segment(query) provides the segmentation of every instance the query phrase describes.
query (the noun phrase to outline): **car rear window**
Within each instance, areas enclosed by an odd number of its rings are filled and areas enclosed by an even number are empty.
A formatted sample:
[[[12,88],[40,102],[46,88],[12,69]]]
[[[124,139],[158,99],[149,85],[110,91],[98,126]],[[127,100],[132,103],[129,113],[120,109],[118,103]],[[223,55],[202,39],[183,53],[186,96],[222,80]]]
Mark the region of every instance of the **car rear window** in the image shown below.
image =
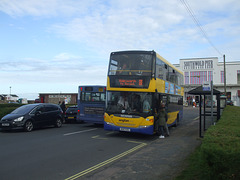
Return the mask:
[[[77,107],[68,107],[67,111],[65,112],[71,112],[72,111],[73,112],[77,112]]]

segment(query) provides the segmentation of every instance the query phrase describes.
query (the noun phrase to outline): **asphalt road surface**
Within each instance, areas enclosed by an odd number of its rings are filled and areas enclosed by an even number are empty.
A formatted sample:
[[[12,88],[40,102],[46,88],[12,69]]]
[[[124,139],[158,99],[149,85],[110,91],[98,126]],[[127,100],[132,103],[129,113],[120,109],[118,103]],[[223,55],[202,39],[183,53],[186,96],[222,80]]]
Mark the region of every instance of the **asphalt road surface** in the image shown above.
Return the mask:
[[[156,136],[149,136],[138,134],[124,133],[104,131],[102,126],[98,126],[89,124],[65,124],[60,128],[53,128],[51,127],[38,129],[28,133],[21,131],[0,132],[0,179],[3,180],[33,180],[78,179],[120,179],[124,180],[129,179],[171,179],[184,168],[183,160],[201,143],[198,139],[198,120],[194,120],[198,115],[198,108],[188,107],[184,109],[184,118],[180,125],[176,128],[170,128],[170,137],[164,139],[160,139]]]

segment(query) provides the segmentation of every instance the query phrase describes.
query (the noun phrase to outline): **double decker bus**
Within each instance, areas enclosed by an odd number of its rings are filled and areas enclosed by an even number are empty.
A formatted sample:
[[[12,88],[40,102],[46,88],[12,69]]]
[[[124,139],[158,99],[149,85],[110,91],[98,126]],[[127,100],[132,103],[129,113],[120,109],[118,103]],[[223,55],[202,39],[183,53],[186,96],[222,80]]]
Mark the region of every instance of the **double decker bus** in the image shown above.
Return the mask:
[[[105,105],[106,93],[106,86],[79,86],[78,89],[78,101],[77,105],[78,110],[77,115],[77,122],[87,122],[97,124],[103,124],[104,120]]]
[[[120,51],[110,53],[110,59],[108,71],[107,82],[106,110],[104,116],[104,130],[133,132],[147,134],[154,134],[157,130],[157,125],[156,120],[154,117],[162,102],[165,104],[165,108],[168,114],[168,118],[167,125],[170,126],[177,125],[183,116],[183,98],[184,90],[181,86],[183,83],[183,73],[154,51]]]

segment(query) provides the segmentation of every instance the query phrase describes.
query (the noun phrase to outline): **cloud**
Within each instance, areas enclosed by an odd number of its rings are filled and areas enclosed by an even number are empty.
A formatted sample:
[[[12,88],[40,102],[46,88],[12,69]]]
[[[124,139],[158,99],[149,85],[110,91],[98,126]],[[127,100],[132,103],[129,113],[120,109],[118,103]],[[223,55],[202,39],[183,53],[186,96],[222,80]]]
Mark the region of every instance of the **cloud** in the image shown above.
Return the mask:
[[[78,1],[70,0],[66,1],[60,0],[42,0],[38,1],[34,0],[1,0],[0,3],[0,10],[13,17],[24,16],[29,16],[44,17],[46,18],[60,16],[60,17],[65,16],[72,16],[72,15],[85,13],[88,11],[89,7],[95,4],[95,0],[84,0]]]
[[[94,13],[87,14],[76,17],[67,22],[52,25],[51,31],[59,36],[85,45],[98,51],[104,49],[107,51],[123,50],[128,49],[141,49],[161,51],[169,48],[176,49],[181,49],[183,53],[195,46],[201,47],[199,50],[202,52],[202,47],[207,49],[215,51],[215,55],[220,55],[213,49],[209,48],[211,46],[201,33],[194,23],[183,5],[178,1],[152,1],[133,1],[110,1],[110,4],[102,4],[101,8],[94,11]],[[194,8],[196,12],[200,11],[202,13],[196,13],[201,24],[207,33],[208,37],[216,46],[220,46],[218,41],[220,37],[230,38],[231,34],[236,34],[240,24],[236,20],[236,15],[237,7],[228,17],[220,16],[222,18],[214,18],[215,22],[205,17],[211,13],[216,14],[226,14],[229,10],[224,9],[224,7],[232,7],[236,1],[222,2],[212,0],[208,4],[208,1],[195,2],[188,3]],[[223,25],[227,23],[227,27]]]
[[[67,90],[79,84],[105,84],[110,51],[126,50],[130,49],[155,50],[162,56],[173,63],[179,63],[180,58],[220,56],[211,46],[202,35],[183,5],[180,0],[170,0],[166,1],[160,0],[83,0],[79,1],[73,0],[43,0],[39,1],[33,0],[0,0],[0,11],[10,16],[9,24],[13,27],[21,27],[27,35],[19,38],[17,34],[7,37],[14,40],[20,38],[22,42],[16,41],[16,44],[24,45],[24,51],[20,46],[15,48],[14,52],[14,56],[6,54],[1,60],[0,72],[1,82],[6,86],[7,92],[9,87],[17,84],[23,89],[25,85],[34,92],[34,88],[38,87],[38,92],[44,92],[56,89],[60,90],[63,86]],[[239,55],[240,39],[239,35],[240,27],[239,19],[240,13],[240,1],[236,0],[212,0],[192,1],[186,0],[191,7],[200,23],[207,33],[208,37],[217,48],[228,57],[235,60],[239,59]],[[33,42],[37,45],[35,52],[30,50],[29,45]],[[29,37],[38,37],[37,42],[33,41],[28,41]],[[38,48],[43,49],[44,56],[40,56]],[[16,28],[12,31],[6,31],[8,35],[13,32],[17,32]],[[3,47],[9,47],[13,48],[11,44],[7,46],[2,42]],[[33,28],[32,24],[38,26]],[[23,35],[23,30],[19,34]],[[26,43],[23,42],[26,38]]]
[[[38,82],[39,84],[43,83],[50,84],[60,84],[62,83],[66,85],[79,84],[80,82],[86,84],[90,84],[94,83],[101,84],[105,84],[107,68],[107,64],[98,63],[94,63],[94,59],[89,61],[93,63],[88,63],[89,59],[84,59],[84,58],[68,53],[64,52],[54,56],[52,59],[45,60],[41,60],[32,58],[27,58],[19,60],[12,60],[1,62],[0,73],[1,79],[1,83],[9,83],[14,82],[18,84],[34,83]]]
[[[2,0],[0,3],[0,10],[12,16],[21,16],[54,17],[70,17],[58,23],[53,24],[50,28],[52,33],[56,33],[58,37],[63,37],[69,40],[77,42],[86,45],[91,48],[112,50],[129,49],[154,49],[158,48],[161,49],[176,42],[176,44],[181,44],[186,42],[190,39],[207,44],[199,31],[195,26],[193,22],[182,3],[178,0],[163,1],[155,0],[151,1],[143,0],[118,0],[110,1],[88,0],[75,1],[73,0],[64,1],[60,0],[44,0],[40,1],[30,0]],[[220,28],[223,28],[224,21],[229,21],[229,18],[238,18],[240,5],[240,2],[236,0],[225,1],[207,0],[201,1],[186,1],[191,6],[203,27],[205,28],[210,38],[222,33]],[[224,32],[237,33],[240,26],[231,29],[233,24],[224,27]],[[216,18],[221,16],[221,20]],[[193,46],[190,42],[189,46]],[[238,19],[235,19],[237,24]],[[212,14],[217,16],[210,16]],[[211,21],[212,18],[215,22]]]
[[[121,3],[123,1],[113,1],[109,10],[107,5],[101,9],[105,11],[96,10],[93,14],[86,14],[85,16],[77,17],[67,22],[55,24],[51,27],[51,31],[58,34],[60,37],[64,37],[69,40],[81,43],[98,50],[103,48],[106,49],[151,49],[154,47],[164,45],[162,44],[172,42],[167,35],[169,28],[172,29],[183,20],[182,12],[178,10],[178,7],[172,6],[172,3],[165,2],[164,4],[174,10],[169,12],[162,7],[162,4],[157,1],[149,5],[146,1],[133,1]]]

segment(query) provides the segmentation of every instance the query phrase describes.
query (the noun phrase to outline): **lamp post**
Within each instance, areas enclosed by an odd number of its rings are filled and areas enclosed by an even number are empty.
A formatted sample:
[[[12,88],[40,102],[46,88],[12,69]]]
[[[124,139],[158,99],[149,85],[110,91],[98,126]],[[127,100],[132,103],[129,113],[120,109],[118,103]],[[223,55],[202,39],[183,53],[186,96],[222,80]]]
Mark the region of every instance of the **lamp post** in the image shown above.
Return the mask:
[[[11,95],[11,85],[10,87],[10,97]]]
[[[224,65],[224,95],[227,96],[226,91],[226,71],[225,58],[225,54],[223,55]]]

